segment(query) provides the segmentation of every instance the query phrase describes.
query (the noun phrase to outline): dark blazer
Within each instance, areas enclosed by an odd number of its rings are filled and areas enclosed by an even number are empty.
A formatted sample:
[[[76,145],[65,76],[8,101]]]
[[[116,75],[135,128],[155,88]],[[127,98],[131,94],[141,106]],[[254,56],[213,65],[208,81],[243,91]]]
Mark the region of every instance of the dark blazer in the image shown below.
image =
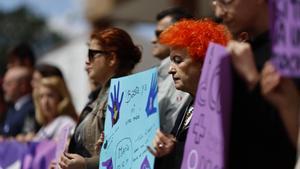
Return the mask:
[[[184,152],[184,148],[190,122],[187,127],[183,127],[183,122],[191,106],[193,106],[194,99],[190,96],[184,107],[179,113],[172,131],[171,134],[175,136],[177,141],[174,150],[169,154],[163,157],[157,158],[155,160],[155,164],[154,168],[157,169],[180,169],[181,167],[181,163],[183,158]]]
[[[18,134],[30,132],[36,132],[38,128],[37,121],[36,123],[35,116],[35,111],[33,101],[31,97],[30,99],[25,102],[21,107],[19,110],[15,110],[14,105],[10,106],[6,114],[4,122],[0,125],[0,134],[6,136],[15,136]]]

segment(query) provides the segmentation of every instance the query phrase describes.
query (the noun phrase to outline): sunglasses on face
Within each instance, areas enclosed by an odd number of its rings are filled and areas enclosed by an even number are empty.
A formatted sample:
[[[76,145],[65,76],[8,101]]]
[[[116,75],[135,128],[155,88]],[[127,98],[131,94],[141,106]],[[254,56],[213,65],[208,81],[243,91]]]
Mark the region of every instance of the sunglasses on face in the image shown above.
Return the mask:
[[[108,54],[108,52],[100,50],[95,50],[89,49],[88,52],[88,58],[89,62],[95,61],[93,60],[97,57],[104,56]]]
[[[156,30],[155,33],[155,35],[158,39],[160,35],[163,31]]]

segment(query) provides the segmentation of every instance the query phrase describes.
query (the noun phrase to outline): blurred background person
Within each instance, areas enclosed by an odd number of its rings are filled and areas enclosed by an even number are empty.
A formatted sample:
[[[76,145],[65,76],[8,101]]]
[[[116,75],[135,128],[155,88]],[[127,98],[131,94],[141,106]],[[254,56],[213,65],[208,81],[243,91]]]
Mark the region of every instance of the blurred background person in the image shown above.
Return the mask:
[[[38,64],[34,67],[33,76],[31,81],[31,85],[33,89],[32,95],[35,107],[35,114],[39,114],[41,112],[37,112],[40,111],[37,100],[38,94],[38,89],[40,85],[40,82],[42,78],[55,76],[58,77],[63,78],[63,75],[59,68],[58,68],[55,66],[47,64]],[[28,134],[21,134],[17,135],[16,139],[19,141],[24,142],[28,141],[32,139],[36,133],[33,131],[31,132],[26,133]],[[26,122],[28,123],[32,123],[34,122],[28,121]],[[38,130],[40,127],[40,125],[38,125]],[[37,120],[35,119],[34,119],[35,121]]]
[[[201,70],[204,62],[206,51],[210,42],[213,42],[225,46],[231,37],[229,32],[225,26],[216,23],[210,20],[205,19],[203,20],[187,20],[179,21],[163,32],[160,38],[160,43],[170,46],[171,51],[170,58],[172,62],[169,69],[169,72],[172,76],[176,89],[189,93],[193,98],[185,109],[181,111],[176,120],[176,122],[171,134],[165,133],[159,130],[153,140],[153,146],[155,150],[149,147],[148,148],[151,153],[156,157],[160,158],[163,157],[172,159],[158,165],[155,164],[155,168],[167,169],[168,168],[176,169],[181,167],[181,166],[186,138],[194,108],[194,98],[195,98],[201,74]]]
[[[56,139],[58,139],[59,134],[61,133],[64,126],[68,126],[73,130],[77,121],[77,115],[74,107],[68,90],[64,81],[62,77],[56,76],[49,77],[41,78],[39,86],[37,90],[37,96],[33,99],[35,99],[37,112],[36,113],[36,118],[41,127],[32,140]]]
[[[31,70],[25,67],[13,67],[8,69],[4,77],[3,87],[5,99],[10,105],[6,114],[4,122],[0,126],[0,134],[6,136],[15,136],[18,134],[32,132],[36,132],[38,126],[35,122],[35,111],[34,106],[31,95],[32,89],[30,82],[31,82]]]

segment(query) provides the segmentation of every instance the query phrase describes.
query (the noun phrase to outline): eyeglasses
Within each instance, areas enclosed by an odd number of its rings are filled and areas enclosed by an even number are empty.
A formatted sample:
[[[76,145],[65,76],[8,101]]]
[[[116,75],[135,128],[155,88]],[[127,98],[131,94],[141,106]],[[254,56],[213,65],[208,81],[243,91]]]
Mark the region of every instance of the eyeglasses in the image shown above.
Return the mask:
[[[99,50],[95,50],[89,49],[88,52],[88,58],[89,62],[95,61],[93,60],[97,57],[108,55],[106,54],[110,53],[105,51]]]
[[[230,4],[234,1],[232,0],[212,0],[212,4],[214,7],[218,5],[223,8],[227,8],[229,4]]]

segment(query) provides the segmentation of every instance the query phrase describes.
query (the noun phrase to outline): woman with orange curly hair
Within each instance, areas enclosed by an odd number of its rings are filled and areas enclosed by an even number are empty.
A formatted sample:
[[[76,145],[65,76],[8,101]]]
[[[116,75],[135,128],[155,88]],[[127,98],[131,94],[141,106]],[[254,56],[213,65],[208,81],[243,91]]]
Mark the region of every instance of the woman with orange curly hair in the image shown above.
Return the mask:
[[[170,46],[171,49],[170,58],[172,62],[169,71],[173,78],[176,89],[189,93],[194,99],[196,94],[199,79],[200,79],[201,72],[205,57],[206,51],[210,42],[218,43],[225,46],[231,37],[229,32],[224,26],[207,19],[202,20],[183,20],[170,27],[161,34],[160,39],[160,43]],[[148,147],[149,151],[156,157],[163,157],[165,158],[158,159],[155,164],[155,168],[171,168],[173,169],[180,168],[181,164],[186,137],[193,111],[193,100],[183,113],[182,111],[178,116],[172,134],[167,134],[158,130],[153,142],[154,150]]]

